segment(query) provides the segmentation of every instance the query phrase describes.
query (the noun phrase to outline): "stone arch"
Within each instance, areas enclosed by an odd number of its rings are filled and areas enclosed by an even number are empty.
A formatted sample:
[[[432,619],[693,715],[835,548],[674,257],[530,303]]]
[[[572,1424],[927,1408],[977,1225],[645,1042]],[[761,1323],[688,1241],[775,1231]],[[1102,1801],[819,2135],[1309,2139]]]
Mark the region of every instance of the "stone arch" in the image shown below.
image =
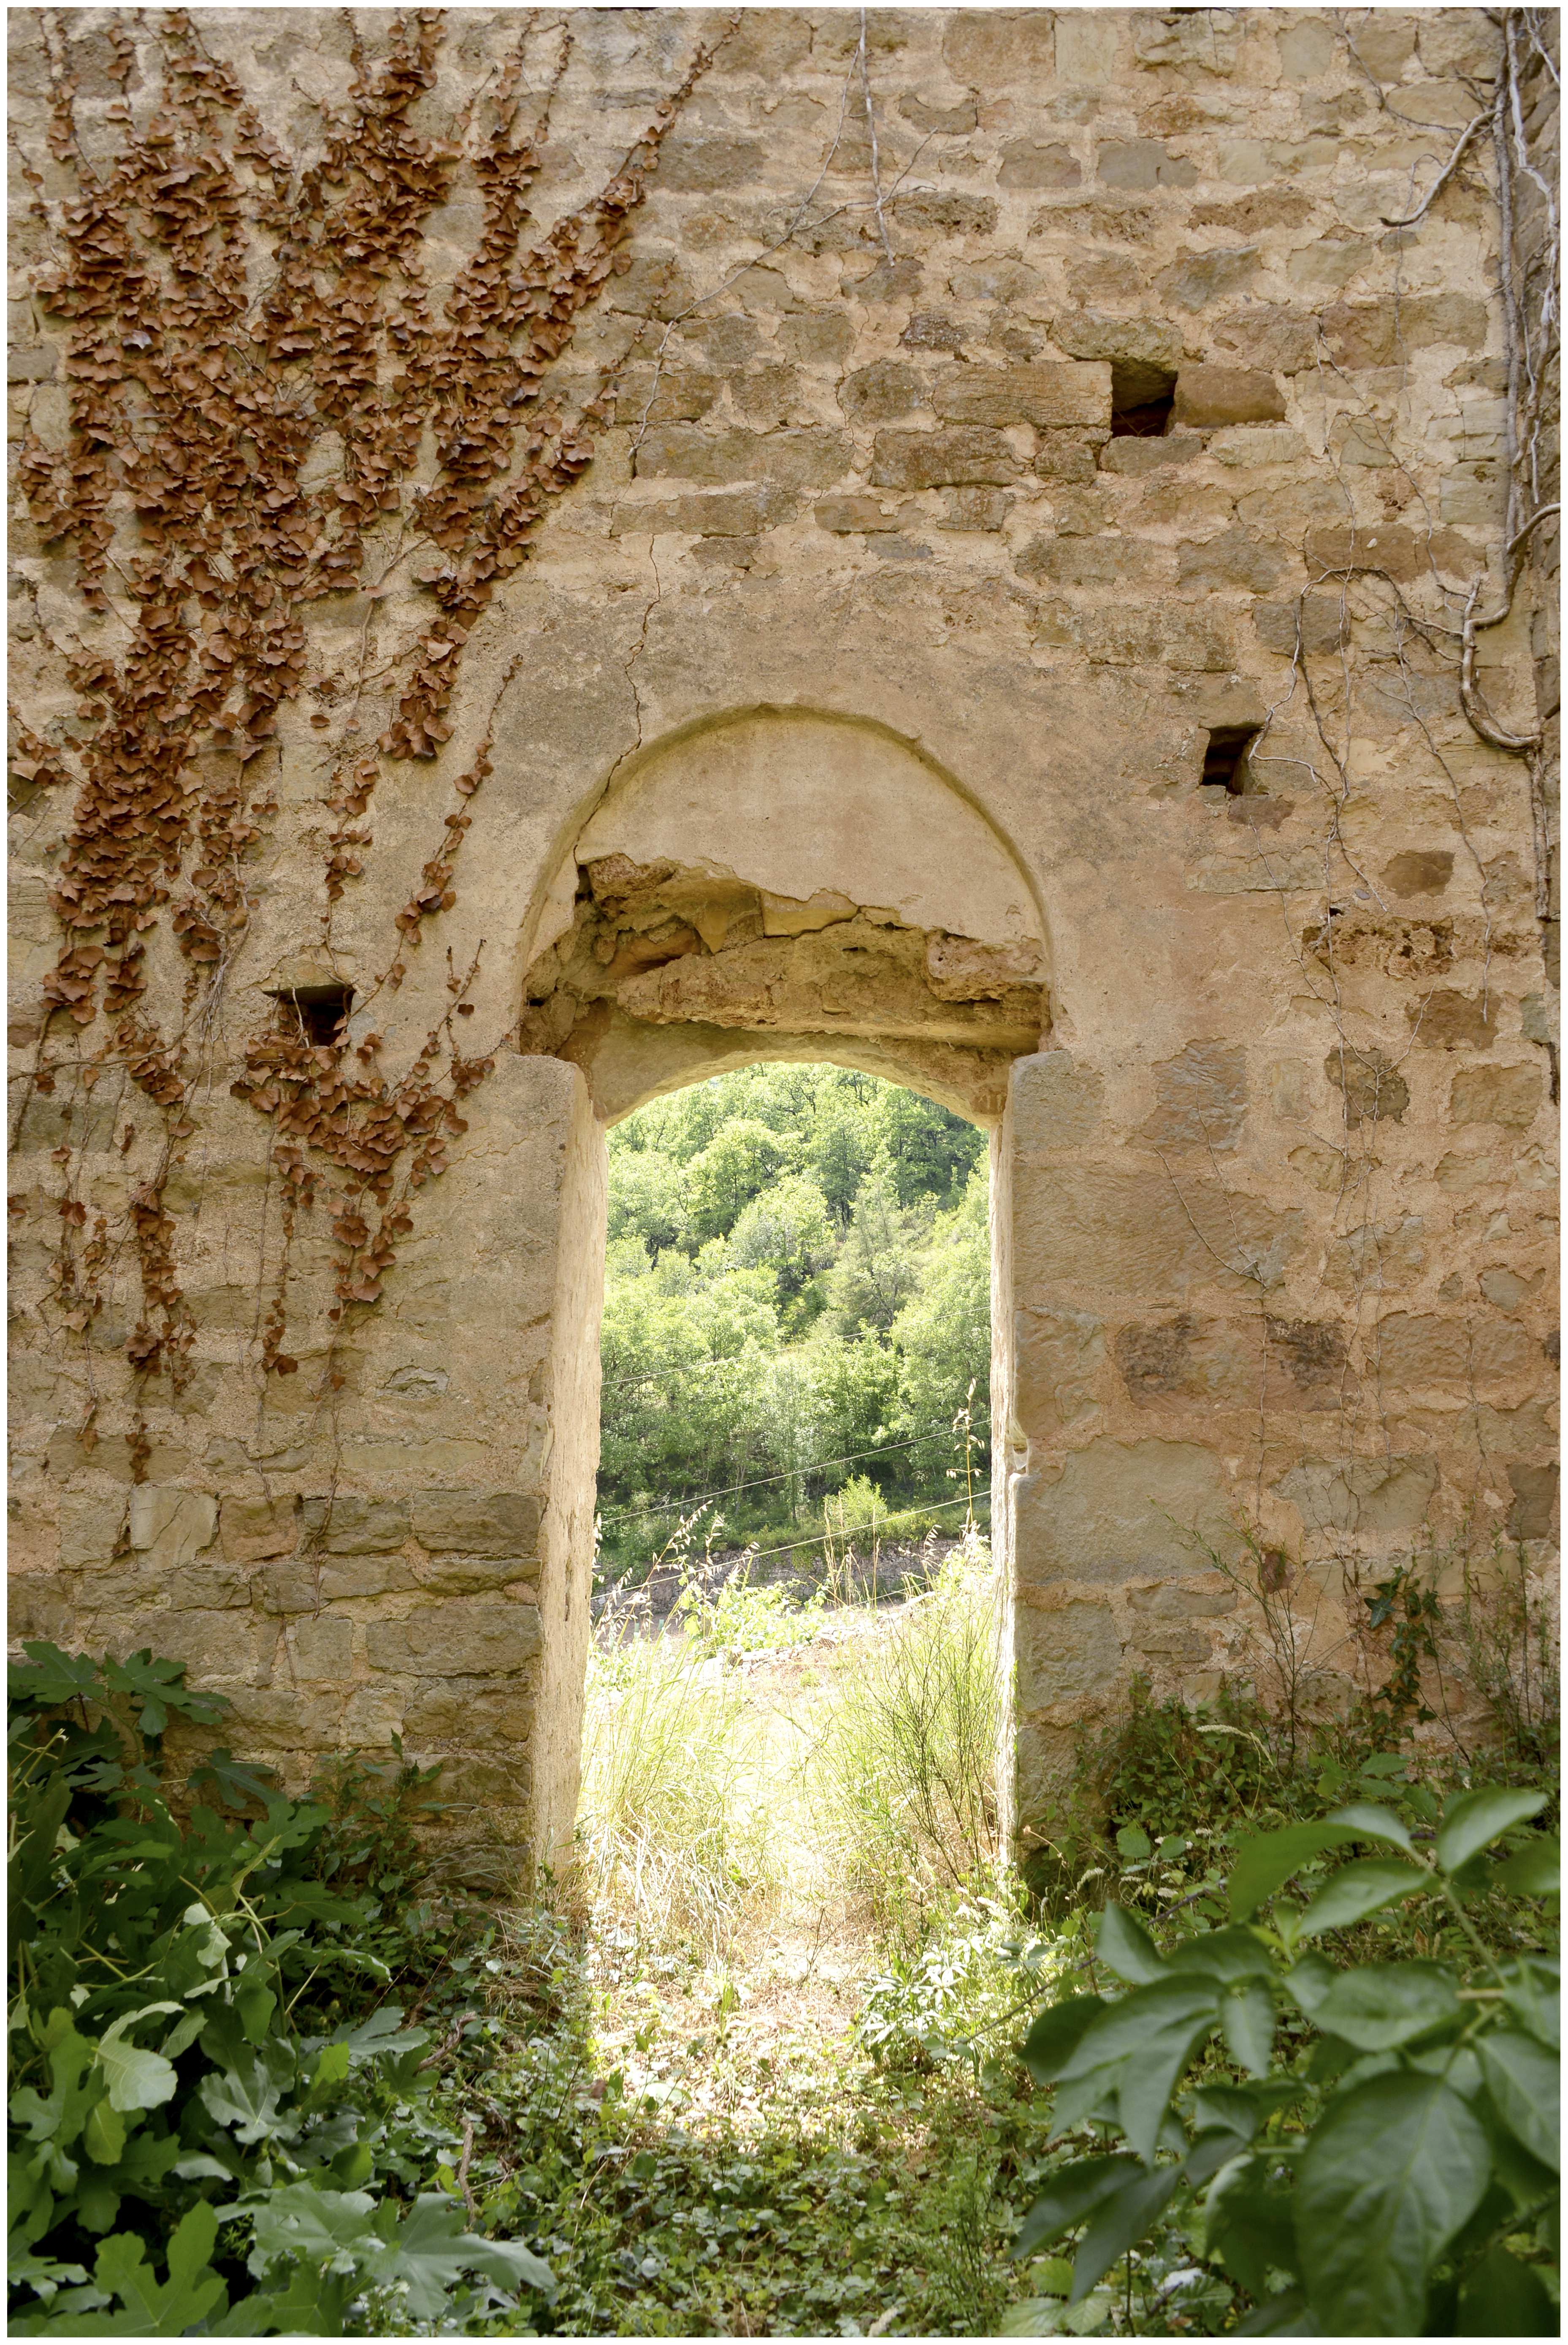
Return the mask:
[[[576,1795],[598,1449],[598,1335],[603,1288],[605,1130],[645,1101],[721,1071],[767,1060],[846,1064],[925,1093],[991,1131],[993,1175],[993,1423],[1006,1426],[1011,1415],[1008,1171],[1001,1135],[1014,1063],[1038,1051],[1050,1022],[1048,933],[1035,886],[1008,841],[953,777],[887,726],[797,707],[751,706],[671,731],[620,766],[577,825],[538,897],[524,945],[519,1051],[485,1095],[484,1121],[495,1136],[467,1152],[488,1193],[464,1198],[460,1215],[470,1243],[500,1268],[509,1253],[494,1217],[519,1214],[503,1163],[536,1181],[541,1133],[550,1132],[553,1178],[525,1211],[528,1250],[550,1263],[552,1298],[541,1386],[548,1394],[549,1443],[541,1460],[540,1636],[530,1731],[528,1838],[546,1852],[569,1837]],[[1008,1508],[993,1509],[1005,1583]]]
[[[523,977],[522,1050],[561,1056],[583,1069],[600,1120],[612,1123],[648,1099],[713,1072],[761,1059],[835,1061],[908,1084],[986,1125],[1000,1119],[1012,1059],[1037,1047],[1050,1019],[1047,928],[1034,885],[1007,840],[949,773],[885,726],[809,709],[763,706],[730,711],[666,735],[622,765],[556,864],[532,915]]]

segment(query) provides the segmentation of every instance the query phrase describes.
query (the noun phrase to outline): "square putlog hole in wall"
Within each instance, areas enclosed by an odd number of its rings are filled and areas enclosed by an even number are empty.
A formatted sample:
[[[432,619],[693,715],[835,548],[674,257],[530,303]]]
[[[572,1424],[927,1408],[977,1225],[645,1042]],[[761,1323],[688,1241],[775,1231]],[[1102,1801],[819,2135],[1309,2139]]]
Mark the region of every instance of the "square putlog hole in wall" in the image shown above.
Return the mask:
[[[1215,726],[1208,735],[1200,779],[1203,787],[1216,788],[1236,797],[1245,794],[1249,787],[1249,759],[1250,749],[1260,729],[1258,726]]]
[[[1149,364],[1112,362],[1111,437],[1164,437],[1170,428],[1177,379],[1175,374]]]
[[[340,1042],[354,1000],[354,988],[347,985],[305,985],[273,994],[278,1005],[280,1021],[286,1031],[296,1032],[309,1045],[334,1048]]]

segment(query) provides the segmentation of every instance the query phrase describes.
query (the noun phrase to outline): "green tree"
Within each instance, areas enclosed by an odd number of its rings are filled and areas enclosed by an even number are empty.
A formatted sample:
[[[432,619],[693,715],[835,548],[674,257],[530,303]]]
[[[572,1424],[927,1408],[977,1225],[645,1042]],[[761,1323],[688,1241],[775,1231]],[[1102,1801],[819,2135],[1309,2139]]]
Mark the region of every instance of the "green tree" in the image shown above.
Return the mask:
[[[849,1227],[828,1284],[835,1323],[845,1334],[869,1328],[882,1337],[889,1336],[900,1311],[919,1286],[918,1225],[915,1215],[899,1207],[894,1166],[884,1149],[877,1153],[856,1194]]]
[[[990,1361],[990,1264],[987,1168],[977,1164],[956,1210],[938,1221],[923,1261],[919,1292],[901,1309],[892,1332],[898,1356],[897,1426],[906,1436],[925,1436],[910,1456],[912,1469],[928,1484],[953,1463],[952,1417],[963,1407],[972,1381],[974,1418],[983,1435],[987,1422]],[[976,1455],[981,1463],[988,1455],[988,1447]]]
[[[790,1304],[835,1260],[836,1241],[826,1200],[819,1185],[808,1175],[790,1174],[777,1181],[744,1208],[730,1236],[730,1257],[740,1264],[767,1268],[774,1274],[780,1304]]]
[[[794,1153],[793,1135],[779,1133],[754,1117],[744,1116],[722,1125],[700,1152],[688,1161],[684,1172],[691,1229],[700,1237],[727,1236],[746,1205],[786,1168]]]

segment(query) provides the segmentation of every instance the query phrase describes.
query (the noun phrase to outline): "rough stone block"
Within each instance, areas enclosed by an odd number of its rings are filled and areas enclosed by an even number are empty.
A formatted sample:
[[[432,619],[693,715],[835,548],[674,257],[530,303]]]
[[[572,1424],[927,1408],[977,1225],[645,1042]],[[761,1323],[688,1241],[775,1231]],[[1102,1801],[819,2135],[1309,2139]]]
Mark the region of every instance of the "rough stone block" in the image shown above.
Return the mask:
[[[1325,1057],[1324,1071],[1330,1084],[1343,1092],[1345,1120],[1352,1130],[1365,1123],[1401,1122],[1410,1103],[1410,1087],[1386,1055],[1372,1046],[1358,1049],[1337,1044]]]
[[[875,436],[871,479],[873,486],[914,492],[946,485],[980,484],[1005,485],[1018,478],[1019,464],[1001,431],[976,426],[946,428],[932,432],[881,431]]]
[[[1287,657],[1294,657],[1299,643],[1302,653],[1316,655],[1339,649],[1348,626],[1348,619],[1337,596],[1307,594],[1290,604],[1255,603],[1251,614],[1259,644],[1268,650]]]
[[[1158,281],[1160,293],[1170,307],[1194,313],[1242,289],[1255,275],[1259,264],[1259,248],[1249,244],[1242,247],[1189,254],[1165,271]],[[1254,420],[1244,416],[1233,416],[1217,420],[1234,421]]]
[[[1438,1385],[1452,1385],[1467,1389],[1533,1376],[1539,1369],[1539,1355],[1526,1330],[1513,1322],[1485,1318],[1468,1321],[1403,1313],[1390,1315],[1378,1323],[1374,1338],[1380,1379],[1388,1389],[1410,1391]]]
[[[1209,1587],[1196,1589],[1168,1582],[1151,1589],[1134,1589],[1128,1591],[1128,1600],[1133,1611],[1161,1619],[1186,1619],[1225,1616],[1235,1609],[1239,1600],[1239,1592],[1233,1586]]]
[[[1151,1622],[1137,1624],[1131,1641],[1138,1652],[1167,1663],[1189,1666],[1208,1661],[1212,1650],[1211,1640],[1195,1629]]]
[[[10,1638],[18,1641],[39,1639],[58,1642],[75,1634],[76,1626],[69,1583],[49,1574],[12,1572],[8,1584],[7,1623]]]
[[[132,1489],[128,1510],[128,1540],[133,1549],[146,1554],[154,1565],[172,1570],[190,1561],[214,1540],[217,1526],[217,1501],[211,1494],[146,1484]]]
[[[297,1669],[303,1679],[341,1683],[349,1677],[352,1660],[352,1622],[345,1618],[324,1614],[304,1616],[294,1624],[290,1639]]]
[[[1143,539],[1108,534],[1098,536],[1069,535],[1037,538],[1017,555],[1016,565],[1021,575],[1077,589],[1114,589],[1172,584],[1176,567],[1170,549]]]
[[[1282,1476],[1274,1487],[1278,1496],[1297,1507],[1308,1535],[1334,1533],[1411,1538],[1421,1530],[1439,1483],[1438,1462],[1428,1457],[1381,1457],[1345,1463],[1307,1458]]]
[[[439,1557],[427,1567],[421,1584],[436,1594],[472,1594],[497,1590],[537,1579],[540,1568],[537,1556],[498,1557],[453,1554]]]
[[[905,415],[926,403],[926,382],[914,367],[895,359],[882,359],[849,375],[839,388],[838,403],[854,422],[864,425],[890,421]]]
[[[106,1570],[122,1545],[127,1508],[127,1494],[106,1497],[82,1493],[65,1493],[59,1502],[59,1552],[62,1569],[95,1572]]]
[[[836,533],[895,532],[909,525],[918,518],[918,508],[908,505],[887,510],[878,496],[864,494],[838,494],[819,498],[813,509],[813,518],[817,526]]]
[[[702,492],[659,502],[622,503],[617,510],[610,529],[612,538],[650,532],[719,537],[750,537],[790,520],[800,508],[800,493],[767,482],[737,488]]]
[[[1095,1069],[1079,1064],[1066,1050],[1036,1053],[1015,1063],[1012,1090],[1015,1146],[1021,1156],[1052,1149],[1081,1146],[1095,1137],[1103,1108],[1103,1081]]]
[[[1113,1342],[1116,1362],[1131,1400],[1138,1408],[1162,1408],[1194,1402],[1208,1407],[1256,1406],[1259,1390],[1259,1363],[1256,1344],[1247,1330],[1183,1314],[1164,1322],[1134,1324],[1119,1328]]]
[[[1024,139],[1012,141],[1004,148],[996,184],[1006,189],[1058,190],[1079,186],[1082,177],[1081,166],[1070,148],[1061,144]]]
[[[1286,405],[1272,377],[1260,371],[1209,363],[1183,366],[1178,377],[1172,413],[1173,424],[1209,429],[1284,421]]]
[[[1105,1325],[1091,1313],[1019,1307],[1014,1313],[1016,1414],[1027,1439],[1045,1441],[1087,1416],[1099,1406],[1100,1376],[1107,1355]]]
[[[991,487],[971,486],[950,489],[946,493],[946,512],[941,526],[953,530],[993,533],[1000,531],[1015,500],[1005,491]]]
[[[537,1541],[541,1510],[537,1495],[531,1493],[436,1490],[415,1494],[412,1502],[413,1528],[421,1545],[431,1553],[460,1552],[469,1556],[510,1557],[531,1555]]]
[[[970,365],[953,371],[937,383],[931,401],[938,415],[948,421],[1001,426],[1027,423],[1045,428],[1102,426],[1108,431],[1111,414],[1111,369],[1106,362],[1036,362],[1001,369]]]
[[[635,469],[637,478],[673,477],[721,485],[747,481],[764,481],[793,489],[828,488],[841,479],[850,463],[852,450],[846,435],[826,430],[806,429],[762,433],[738,430],[707,431],[693,425],[651,426],[636,453]]]
[[[1514,1130],[1528,1129],[1539,1111],[1543,1090],[1542,1076],[1536,1069],[1522,1066],[1467,1068],[1455,1075],[1451,1094],[1450,1120],[1455,1123],[1497,1123]]]
[[[1394,896],[1406,898],[1442,896],[1452,879],[1455,856],[1450,850],[1405,850],[1391,858],[1382,868],[1383,884]]]
[[[1456,292],[1408,296],[1396,307],[1391,301],[1332,305],[1322,313],[1321,327],[1336,363],[1348,369],[1401,366],[1409,352],[1440,345],[1477,351],[1485,348],[1489,324],[1487,304],[1474,297]]]
[[[1318,326],[1315,315],[1284,307],[1259,304],[1216,322],[1213,330],[1213,348],[1233,355],[1244,364],[1271,373],[1296,374],[1314,366],[1318,351]]]
[[[419,1609],[403,1620],[373,1620],[366,1629],[367,1657],[372,1669],[430,1677],[472,1674],[493,1678],[518,1674],[536,1658],[542,1646],[539,1612],[533,1605],[474,1599],[434,1604]]]
[[[1056,67],[1055,22],[1051,12],[1029,9],[992,11],[955,11],[946,16],[942,36],[942,55],[954,80],[989,97],[1010,94],[1020,79],[1030,82],[1049,78]]]
[[[1127,436],[1111,438],[1100,448],[1099,470],[1115,474],[1141,476],[1167,467],[1189,463],[1204,453],[1204,443],[1197,433],[1180,432],[1156,437]]]
[[[957,236],[982,237],[993,234],[1000,213],[995,199],[980,196],[955,194],[943,195],[920,192],[896,198],[888,208],[900,227],[918,239]]]
[[[1143,1145],[1160,1150],[1199,1147],[1229,1150],[1239,1142],[1249,1098],[1246,1050],[1214,1040],[1190,1041],[1174,1059],[1157,1064],[1154,1071],[1157,1106],[1138,1134]]]
[[[219,1518],[221,1540],[225,1554],[232,1563],[260,1561],[291,1552],[298,1542],[299,1503],[296,1497],[256,1499],[228,1497],[222,1500]]]
[[[1196,165],[1188,157],[1173,156],[1163,143],[1150,138],[1100,144],[1097,158],[1098,176],[1103,185],[1125,189],[1149,190],[1158,188],[1181,188],[1195,185],[1199,177]]]
[[[300,1526],[302,1548],[310,1552],[334,1556],[360,1556],[400,1549],[410,1534],[410,1509],[405,1502],[368,1498],[349,1493],[336,1493],[329,1498],[307,1498],[302,1505]]]
[[[184,1611],[172,1609],[157,1612],[150,1638],[155,1652],[161,1658],[185,1662],[193,1681],[207,1682],[248,1677],[254,1664],[254,1636],[247,1619],[229,1610]]]
[[[1024,1601],[1017,1605],[1016,1620],[1018,1709],[1025,1714],[1100,1693],[1115,1684],[1122,1670],[1121,1644],[1108,1603],[1073,1601],[1044,1611]]]
[[[493,1741],[525,1746],[534,1728],[537,1697],[531,1687],[515,1680],[500,1686],[487,1677],[464,1677],[443,1682],[421,1679],[410,1694],[405,1712],[406,1733],[417,1744],[440,1747],[458,1744],[471,1748]]]
[[[1418,1004],[1406,1005],[1406,1016],[1413,1030],[1412,1040],[1416,1045],[1427,1048],[1488,1050],[1496,1038],[1499,1003],[1496,992],[1466,996],[1452,989],[1438,989]]]
[[[1510,1466],[1507,1470],[1514,1498],[1508,1518],[1509,1537],[1523,1540],[1548,1539],[1553,1537],[1559,1473],[1556,1464],[1534,1466],[1523,1465]]]
[[[1018,1168],[1015,1182],[1016,1268],[1020,1294],[1029,1298],[1069,1283],[1145,1298],[1180,1294],[1191,1284],[1224,1284],[1241,1278],[1277,1286],[1302,1244],[1303,1215],[1196,1173],[1177,1191],[1162,1166],[1133,1172],[1113,1162]]]
[[[665,140],[659,157],[658,185],[661,194],[754,189],[764,173],[767,157],[760,142],[733,135],[709,135],[693,137],[674,136]]]
[[[251,1593],[250,1574],[247,1568],[224,1561],[198,1564],[176,1573],[167,1584],[170,1603],[180,1610],[207,1610],[249,1606]]]
[[[1363,1223],[1330,1246],[1324,1267],[1324,1284],[1340,1294],[1394,1292],[1412,1286],[1425,1272],[1428,1261],[1423,1218],[1408,1215],[1388,1223]]]
[[[1053,1476],[1047,1467],[1030,1471],[1017,1485],[1017,1549],[1020,1582],[1037,1588],[1057,1578],[1108,1585],[1136,1579],[1175,1579],[1204,1566],[1200,1539],[1229,1557],[1242,1547],[1220,1461],[1210,1447],[1194,1442],[1100,1438],[1068,1455]]]

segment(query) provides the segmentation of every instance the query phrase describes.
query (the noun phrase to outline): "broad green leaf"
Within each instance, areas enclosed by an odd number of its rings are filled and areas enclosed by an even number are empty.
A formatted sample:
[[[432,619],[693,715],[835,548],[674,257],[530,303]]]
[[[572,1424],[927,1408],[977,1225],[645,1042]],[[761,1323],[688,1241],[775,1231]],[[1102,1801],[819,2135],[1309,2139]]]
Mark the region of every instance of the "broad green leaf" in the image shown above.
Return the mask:
[[[1437,1859],[1447,1872],[1453,1873],[1506,1830],[1537,1813],[1546,1803],[1546,1793],[1491,1787],[1454,1795],[1446,1802],[1437,1835]]]
[[[1118,1852],[1127,1863],[1142,1863],[1149,1858],[1152,1853],[1152,1845],[1146,1832],[1136,1824],[1119,1829],[1116,1836]]]
[[[338,2269],[347,2269],[338,2259],[351,2258],[358,2261],[381,2245],[372,2223],[376,2201],[366,2193],[319,2190],[302,2181],[273,2188],[254,2211],[255,2259],[251,2269],[263,2273],[282,2258],[298,2256],[315,2266],[335,2262]]]
[[[369,2275],[383,2284],[404,2283],[408,2312],[420,2321],[436,2321],[446,2307],[449,2290],[467,2271],[481,2271],[502,2285],[527,2286],[552,2297],[557,2285],[548,2267],[518,2243],[490,2240],[460,2231],[461,2211],[442,2194],[420,2194],[389,2241],[379,2238],[356,2253]]]
[[[1132,1985],[1143,1985],[1166,1975],[1166,1964],[1142,1923],[1120,1906],[1110,1904],[1099,1915],[1093,1930],[1098,1958],[1116,1975]]]
[[[143,2018],[163,2013],[179,2013],[180,2005],[161,2001],[115,2020],[97,2045],[96,2060],[107,2081],[109,2104],[115,2110],[124,2112],[155,2107],[171,2099],[178,2081],[172,2064],[159,2054],[137,2048],[123,2041],[123,2032]]]
[[[1275,1966],[1267,1950],[1249,1928],[1233,1926],[1209,1932],[1183,1943],[1170,1956],[1170,1970],[1180,1972],[1198,1972],[1227,1985],[1239,1985],[1251,1980],[1271,1980]]]
[[[1116,2067],[1118,2116],[1129,2143],[1147,2162],[1152,2158],[1172,2093],[1192,2054],[1217,2023],[1219,1994],[1213,1982],[1168,1976],[1109,2007],[1092,2023],[1062,2072],[1062,2083],[1112,2065]]]
[[[1363,1966],[1340,1974],[1310,2015],[1322,2031],[1340,2037],[1365,2052],[1381,2052],[1411,2041],[1462,2016],[1462,2009],[1450,1974],[1437,1964],[1411,1961]]]
[[[1108,2007],[1100,1996],[1075,1996],[1037,2015],[1020,2050],[1020,2056],[1034,2080],[1042,2085],[1054,2084],[1092,2019]]]
[[[1310,2017],[1314,2015],[1319,2005],[1334,1985],[1339,1974],[1324,1956],[1315,1952],[1310,1952],[1295,1963],[1282,1982],[1301,2010]]]
[[[1502,1974],[1504,1997],[1508,2007],[1525,2030],[1556,2051],[1561,2048],[1560,1985],[1555,1958],[1539,1954],[1505,1964]]]
[[[1386,1841],[1408,1853],[1412,1852],[1413,1844],[1408,1829],[1399,1818],[1381,1805],[1374,1802],[1353,1802],[1334,1810],[1326,1821],[1330,1824],[1348,1828],[1352,1837]]]
[[[1511,1893],[1541,1897],[1560,1894],[1560,1840],[1555,1836],[1544,1836],[1532,1841],[1512,1855],[1495,1862],[1491,1870],[1491,1885]]]
[[[1294,2195],[1269,2185],[1270,2164],[1265,2157],[1238,2159],[1217,2176],[1205,2202],[1208,2246],[1222,2259],[1226,2270],[1256,2298],[1266,2298],[1270,2270],[1290,2274],[1298,2270],[1294,2222]]]
[[[89,2111],[83,2134],[83,2143],[87,2156],[96,2163],[107,2166],[117,2165],[126,2147],[126,2130],[124,2116],[106,2100],[98,2103]]]
[[[1056,2173],[1027,2215],[1009,2252],[1014,2259],[1028,2255],[1081,2222],[1108,2196],[1143,2170],[1138,2160],[1123,2153],[1077,2161]]]
[[[1141,2238],[1168,2202],[1180,2178],[1180,2167],[1173,2166],[1138,2174],[1101,2202],[1091,2218],[1075,2259],[1071,2304],[1078,2303],[1129,2247]]]
[[[1042,2295],[1021,2299],[1012,2307],[1001,2322],[996,2333],[1004,2337],[1053,2337],[1061,2334],[1065,2304],[1064,2297]]]
[[[1335,1872],[1308,1903],[1300,1919],[1297,1935],[1305,1937],[1328,1930],[1346,1927],[1409,1895],[1432,1888],[1431,1877],[1421,1867],[1391,1859],[1372,1858],[1354,1861]]]
[[[1236,2062],[1256,2078],[1264,2076],[1269,2070],[1276,2026],[1274,1999],[1268,1985],[1253,1980],[1239,1990],[1232,1989],[1221,1995],[1219,2005],[1220,2028],[1228,2047]]]
[[[299,2124],[291,2115],[279,2115],[280,2102],[289,2078],[271,2073],[264,2058],[254,2056],[243,2065],[222,2072],[211,2069],[200,2079],[197,2092],[209,2114],[219,2127],[233,2127],[236,2140],[248,2146],[268,2139],[290,2141],[298,2137]]]
[[[1233,1920],[1245,1921],[1307,1863],[1358,1836],[1354,1828],[1333,1822],[1295,1824],[1242,1842],[1237,1852],[1229,1879],[1229,1902]]]
[[[1492,2337],[1557,2336],[1560,2332],[1558,2308],[1536,2271],[1520,2261],[1501,2246],[1493,2247],[1476,2265],[1461,2289],[1454,2334]]]
[[[1487,2188],[1491,2164],[1485,2131],[1463,2101],[1437,2078],[1395,2072],[1379,2076],[1335,2098],[1315,2127],[1299,2168],[1295,2214],[1300,2276],[1320,2326],[1329,2334],[1416,2337],[1424,2328],[1428,2276],[1444,2247],[1470,2217]]]
[[[1560,2083],[1557,2059],[1531,2036],[1511,2030],[1482,2036],[1475,2047],[1494,2106],[1512,2132],[1539,2161],[1560,2173]]]

